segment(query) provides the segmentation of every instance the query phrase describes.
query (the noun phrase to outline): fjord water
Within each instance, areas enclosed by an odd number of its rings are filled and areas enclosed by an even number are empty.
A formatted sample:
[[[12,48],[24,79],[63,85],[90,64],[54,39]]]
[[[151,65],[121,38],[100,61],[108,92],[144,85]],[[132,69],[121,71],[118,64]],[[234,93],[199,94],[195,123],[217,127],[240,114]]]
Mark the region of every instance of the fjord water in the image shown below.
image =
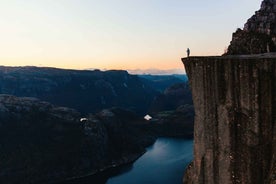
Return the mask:
[[[184,171],[188,164],[192,161],[193,157],[193,140],[170,138],[158,138],[156,142],[152,146],[148,147],[146,153],[133,163],[119,168],[115,168],[99,174],[95,176],[91,176],[70,181],[61,183],[62,184],[182,184],[182,180],[184,173]]]
[[[170,138],[159,138],[153,145],[147,148],[147,152],[141,157],[125,172],[119,175],[112,177],[108,179],[107,184],[161,184],[181,184],[184,173],[185,168],[191,161],[193,157],[193,141],[191,140],[180,139]]]

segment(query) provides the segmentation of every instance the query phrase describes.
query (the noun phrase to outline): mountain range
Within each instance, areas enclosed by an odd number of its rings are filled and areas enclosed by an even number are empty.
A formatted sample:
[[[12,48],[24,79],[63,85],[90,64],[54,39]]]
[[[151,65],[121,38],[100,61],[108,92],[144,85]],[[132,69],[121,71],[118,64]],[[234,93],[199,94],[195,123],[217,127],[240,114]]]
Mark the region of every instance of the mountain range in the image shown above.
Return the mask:
[[[123,165],[134,161],[145,152],[147,146],[151,144],[160,136],[168,136],[193,138],[193,107],[190,98],[190,94],[185,76],[132,75],[125,71],[102,71],[98,70],[90,71],[68,70],[53,68],[25,67],[8,67],[0,66],[0,161],[1,165],[0,178],[0,183],[54,183],[95,174],[105,170]],[[144,120],[142,116],[152,111],[153,120],[149,121]]]

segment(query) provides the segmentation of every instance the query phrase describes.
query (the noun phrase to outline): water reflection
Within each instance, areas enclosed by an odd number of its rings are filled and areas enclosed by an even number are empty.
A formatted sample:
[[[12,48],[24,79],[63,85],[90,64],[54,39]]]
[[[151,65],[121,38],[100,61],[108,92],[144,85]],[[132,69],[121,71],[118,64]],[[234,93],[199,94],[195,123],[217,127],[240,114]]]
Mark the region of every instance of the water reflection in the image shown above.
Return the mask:
[[[68,182],[66,184],[130,184],[182,184],[182,180],[185,168],[189,164],[192,159],[193,155],[193,141],[189,140],[169,138],[159,138],[154,144],[154,145],[147,148],[147,152],[141,157],[133,164],[126,165],[119,168],[115,168],[99,174],[95,176],[92,176]]]
[[[178,139],[166,138],[159,138],[154,145],[148,148],[146,153],[133,164],[133,168],[128,172],[121,175],[112,177],[108,180],[107,184],[156,184],[181,184],[183,175],[185,168],[190,162],[192,159],[192,153],[193,141],[189,140]]]

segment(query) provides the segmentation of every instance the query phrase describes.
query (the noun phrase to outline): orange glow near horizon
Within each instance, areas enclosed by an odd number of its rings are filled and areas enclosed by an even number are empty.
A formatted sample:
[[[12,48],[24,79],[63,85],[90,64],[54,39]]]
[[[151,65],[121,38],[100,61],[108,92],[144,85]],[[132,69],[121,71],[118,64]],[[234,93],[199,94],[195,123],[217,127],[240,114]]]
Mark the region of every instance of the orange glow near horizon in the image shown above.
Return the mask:
[[[113,63],[115,64],[105,64],[101,65],[97,63],[91,62],[93,61],[63,60],[59,60],[53,61],[55,60],[43,61],[39,62],[27,60],[11,60],[7,59],[4,61],[0,61],[1,65],[4,66],[10,66],[14,67],[19,66],[28,66],[47,67],[51,67],[67,69],[76,69],[80,70],[87,69],[95,69],[108,70],[112,69],[121,70],[134,70],[139,69],[143,70],[148,69],[156,69],[165,70],[172,69],[183,68],[183,65],[181,61],[181,57],[180,59],[179,57],[178,62],[172,62],[168,60],[156,61],[151,61],[151,62],[138,60],[115,62]],[[46,65],[44,64],[47,63]]]
[[[12,55],[4,57],[0,54],[0,65],[9,66],[28,66],[47,67],[51,67],[69,69],[76,69],[80,70],[85,69],[94,69],[107,70],[114,69],[131,70],[142,69],[140,70],[151,69],[167,70],[172,69],[183,69],[184,67],[181,58],[186,57],[185,48],[181,51],[173,48],[169,48],[167,52],[164,50],[160,50],[158,47],[151,55],[148,52],[139,54],[139,51],[125,54],[127,55],[120,54],[114,53],[117,51],[113,51],[108,57],[108,54],[103,54],[98,58],[96,57],[86,58],[83,55],[78,53],[77,49],[75,53],[67,52],[70,58],[66,58],[67,53],[62,51],[55,50],[55,52],[46,54],[36,55],[32,56],[28,55],[22,57],[20,54],[16,55]],[[203,52],[201,51],[198,55],[194,54],[191,47],[191,56],[210,55],[221,55],[222,51],[219,51],[216,53],[215,49],[209,51]],[[26,49],[24,52],[28,52]]]
[[[11,0],[1,4],[0,11],[0,65],[11,66],[34,66],[53,67],[69,69],[122,69],[126,70],[133,69],[158,69],[163,70],[184,68],[180,58],[186,56],[187,46],[191,51],[191,56],[208,55],[221,55],[230,42],[232,33],[237,27],[242,27],[245,22],[260,6],[259,0],[229,1],[224,0],[217,2],[207,0],[202,2],[192,1],[150,1],[146,0],[130,1],[125,0],[121,3],[115,2],[75,0],[43,1],[31,1]],[[224,11],[230,8],[234,11]]]

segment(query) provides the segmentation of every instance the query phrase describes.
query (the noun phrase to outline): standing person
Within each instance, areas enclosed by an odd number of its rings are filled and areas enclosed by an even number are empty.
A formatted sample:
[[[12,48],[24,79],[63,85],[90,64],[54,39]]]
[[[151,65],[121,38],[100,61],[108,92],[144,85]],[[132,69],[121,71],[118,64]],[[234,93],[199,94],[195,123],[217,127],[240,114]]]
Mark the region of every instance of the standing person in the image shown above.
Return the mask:
[[[188,47],[186,53],[187,51],[187,57],[191,56],[190,55],[190,49]]]
[[[270,46],[268,42],[267,44],[267,53],[271,52],[270,51]]]

